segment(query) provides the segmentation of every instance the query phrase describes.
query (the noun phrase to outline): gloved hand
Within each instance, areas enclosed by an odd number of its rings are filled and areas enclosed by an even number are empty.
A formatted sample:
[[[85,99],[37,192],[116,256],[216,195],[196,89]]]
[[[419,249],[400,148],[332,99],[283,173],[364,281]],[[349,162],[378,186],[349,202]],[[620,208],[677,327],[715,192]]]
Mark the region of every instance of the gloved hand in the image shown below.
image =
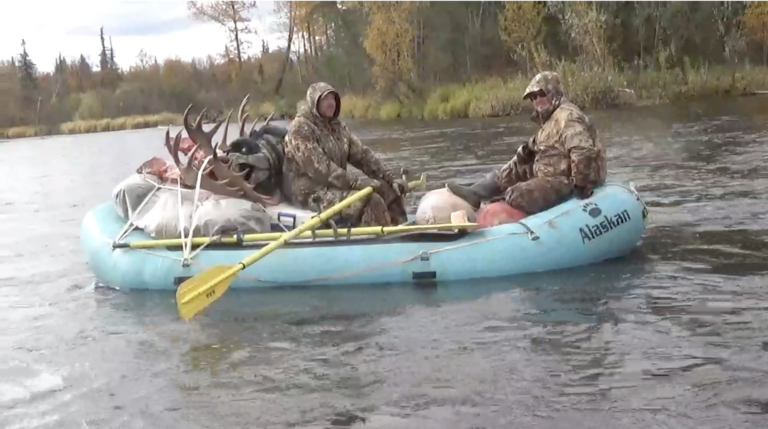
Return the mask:
[[[393,189],[398,196],[404,196],[409,190],[408,184],[405,180],[401,179],[394,179],[387,182]]]
[[[587,184],[583,186],[578,186],[574,185],[573,192],[574,196],[579,199],[584,199],[588,198],[592,195],[593,191],[592,186],[588,184]]]
[[[385,187],[386,183],[382,181],[373,179],[367,177],[363,177],[356,180],[351,189],[357,190],[361,190],[369,186],[373,187],[374,191],[380,195],[386,195],[387,190]]]

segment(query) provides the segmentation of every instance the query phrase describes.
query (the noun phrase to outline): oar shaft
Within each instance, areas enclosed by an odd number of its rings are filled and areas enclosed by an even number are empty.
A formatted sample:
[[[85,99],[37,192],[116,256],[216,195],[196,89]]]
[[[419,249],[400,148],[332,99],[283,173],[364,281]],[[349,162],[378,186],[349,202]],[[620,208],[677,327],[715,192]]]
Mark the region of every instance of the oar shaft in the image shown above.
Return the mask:
[[[475,223],[464,223],[460,224],[411,225],[385,227],[361,227],[346,229],[341,228],[337,231],[330,229],[303,232],[297,238],[329,238],[340,237],[349,235],[351,237],[371,235],[384,235],[394,233],[400,233],[426,231],[434,231],[460,229],[472,230],[479,226]],[[275,233],[258,233],[217,238],[213,237],[196,237],[191,240],[193,247],[212,243],[231,244],[278,240],[283,233]],[[152,240],[117,243],[114,248],[121,248],[142,249],[175,246],[181,246],[184,240],[180,239],[163,239],[159,240]]]

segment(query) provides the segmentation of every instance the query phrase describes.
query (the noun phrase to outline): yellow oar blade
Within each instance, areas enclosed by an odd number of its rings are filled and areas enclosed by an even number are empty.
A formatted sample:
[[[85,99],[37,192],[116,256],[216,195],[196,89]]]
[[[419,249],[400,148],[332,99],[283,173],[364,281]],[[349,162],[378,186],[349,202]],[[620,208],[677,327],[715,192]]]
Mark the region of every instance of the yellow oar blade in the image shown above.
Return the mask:
[[[292,239],[311,229],[316,227],[355,202],[366,197],[374,192],[374,188],[370,186],[356,192],[327,210],[313,217],[308,221],[297,228],[283,234],[277,239],[251,256],[247,257],[235,266],[217,266],[193,277],[182,284],[177,291],[177,305],[180,315],[183,319],[188,320],[204,308],[216,300],[228,289],[231,282],[237,273],[266,256]]]
[[[203,309],[222,296],[229,287],[237,272],[240,271],[240,265],[232,266],[227,266],[222,265],[215,266],[187,280],[180,285],[176,293],[176,299],[180,316],[183,320],[189,320]]]

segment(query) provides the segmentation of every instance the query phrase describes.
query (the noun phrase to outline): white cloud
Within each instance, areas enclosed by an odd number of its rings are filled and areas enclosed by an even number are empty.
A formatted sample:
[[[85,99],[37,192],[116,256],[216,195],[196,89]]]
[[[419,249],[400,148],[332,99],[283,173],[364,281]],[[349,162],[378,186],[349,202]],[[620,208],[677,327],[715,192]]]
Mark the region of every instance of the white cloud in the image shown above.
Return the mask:
[[[0,58],[9,59],[21,51],[21,40],[25,39],[28,53],[40,70],[49,71],[53,69],[55,59],[60,53],[67,58],[75,58],[82,54],[93,64],[97,63],[100,50],[99,27],[104,27],[105,36],[111,36],[117,62],[123,69],[134,63],[141,48],[161,60],[168,57],[178,57],[185,60],[222,53],[227,37],[224,27],[211,23],[202,23],[191,18],[187,10],[185,1],[114,1],[92,2],[79,1],[57,2],[24,1],[3,3],[3,24],[0,28]],[[246,39],[252,43],[252,51],[258,51],[261,46],[261,39],[265,37],[272,49],[285,45],[284,36],[275,33],[274,1],[264,1],[260,3],[252,23],[259,35],[247,35]]]

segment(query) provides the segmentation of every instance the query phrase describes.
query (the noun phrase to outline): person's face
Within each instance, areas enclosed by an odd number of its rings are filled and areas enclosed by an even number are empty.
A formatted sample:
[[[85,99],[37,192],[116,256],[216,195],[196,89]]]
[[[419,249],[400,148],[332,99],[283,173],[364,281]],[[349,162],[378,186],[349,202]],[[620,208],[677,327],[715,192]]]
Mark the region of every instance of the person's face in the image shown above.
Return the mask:
[[[536,111],[540,113],[546,111],[551,105],[551,101],[543,90],[540,90],[530,95],[533,106]]]
[[[336,101],[335,97],[333,93],[327,93],[319,100],[318,105],[318,112],[323,118],[328,119],[332,119],[334,115],[336,108]]]

